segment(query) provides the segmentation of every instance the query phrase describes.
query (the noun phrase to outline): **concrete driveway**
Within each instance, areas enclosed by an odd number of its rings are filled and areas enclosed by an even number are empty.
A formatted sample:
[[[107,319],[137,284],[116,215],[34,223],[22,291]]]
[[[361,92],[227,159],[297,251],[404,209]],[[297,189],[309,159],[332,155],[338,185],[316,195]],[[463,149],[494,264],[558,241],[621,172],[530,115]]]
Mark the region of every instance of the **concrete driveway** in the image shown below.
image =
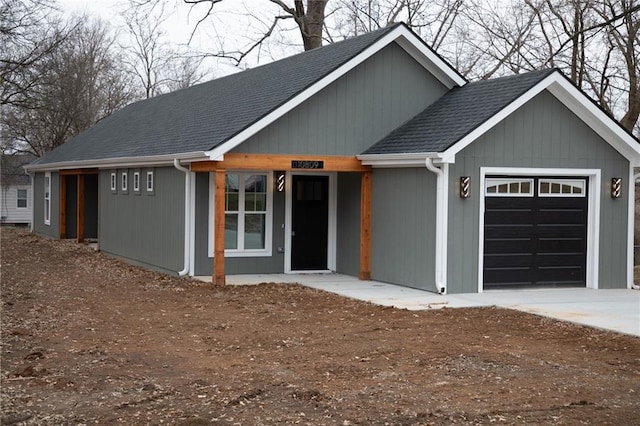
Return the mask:
[[[227,275],[227,283],[232,285],[255,284],[268,282],[283,283],[295,283],[352,298],[384,306],[392,306],[403,309],[414,310],[425,310],[446,307],[450,308],[494,306],[518,310],[575,323],[632,335],[640,336],[640,290],[595,290],[583,288],[567,289],[521,290],[514,291],[494,290],[476,294],[440,295],[425,291],[373,281],[361,281],[354,277],[337,274],[270,274],[268,275]],[[210,281],[210,277],[195,277],[206,281]]]

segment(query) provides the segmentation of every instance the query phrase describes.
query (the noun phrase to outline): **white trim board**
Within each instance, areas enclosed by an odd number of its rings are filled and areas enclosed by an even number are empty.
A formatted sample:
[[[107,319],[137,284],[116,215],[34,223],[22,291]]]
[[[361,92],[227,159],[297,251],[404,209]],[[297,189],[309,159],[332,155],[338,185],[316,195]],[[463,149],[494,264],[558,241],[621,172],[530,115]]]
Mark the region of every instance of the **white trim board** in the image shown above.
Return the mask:
[[[601,169],[577,169],[543,168],[480,167],[480,185],[478,185],[479,212],[478,247],[478,292],[483,292],[484,225],[485,201],[484,190],[484,182],[487,175],[526,176],[586,176],[589,180],[587,227],[586,283],[587,288],[597,289],[599,285],[599,250],[601,175]]]
[[[220,161],[226,153],[233,149],[313,96],[393,42],[396,42],[401,47],[429,72],[437,78],[449,89],[455,86],[463,86],[467,82],[458,73],[441,58],[430,49],[411,31],[405,25],[399,25],[360,53],[277,108],[266,115],[225,142],[205,153],[211,160]]]

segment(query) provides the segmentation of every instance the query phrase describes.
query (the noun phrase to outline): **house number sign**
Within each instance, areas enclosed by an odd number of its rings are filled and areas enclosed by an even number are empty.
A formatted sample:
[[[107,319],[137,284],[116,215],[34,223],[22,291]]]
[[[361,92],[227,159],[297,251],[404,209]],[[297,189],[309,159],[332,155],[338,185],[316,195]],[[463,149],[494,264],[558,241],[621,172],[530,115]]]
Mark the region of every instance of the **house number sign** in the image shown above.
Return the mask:
[[[324,162],[322,161],[298,160],[292,160],[291,163],[291,168],[294,169],[323,169],[324,167]]]

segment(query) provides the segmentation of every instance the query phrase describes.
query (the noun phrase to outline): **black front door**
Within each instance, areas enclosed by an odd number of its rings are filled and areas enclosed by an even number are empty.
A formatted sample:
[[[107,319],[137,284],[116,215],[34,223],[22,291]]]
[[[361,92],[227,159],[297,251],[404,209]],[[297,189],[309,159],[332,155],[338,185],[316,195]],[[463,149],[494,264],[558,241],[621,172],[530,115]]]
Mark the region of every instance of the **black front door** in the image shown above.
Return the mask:
[[[292,178],[292,234],[291,269],[295,271],[325,270],[329,267],[327,261],[328,241],[328,214],[329,176],[295,175]]]

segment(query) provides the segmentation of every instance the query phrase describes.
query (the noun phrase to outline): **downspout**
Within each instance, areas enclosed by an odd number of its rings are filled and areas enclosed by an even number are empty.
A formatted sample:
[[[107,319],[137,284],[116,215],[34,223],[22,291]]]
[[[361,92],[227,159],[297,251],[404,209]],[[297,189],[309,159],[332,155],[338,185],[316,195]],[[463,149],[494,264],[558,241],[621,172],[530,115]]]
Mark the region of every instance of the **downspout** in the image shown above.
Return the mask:
[[[179,277],[186,276],[190,271],[190,170],[180,165],[180,161],[176,158],[173,162],[173,164],[176,169],[185,173],[185,198],[184,203],[185,203],[184,243],[184,268],[178,272]]]
[[[446,247],[444,237],[445,239],[444,210],[444,205],[446,194],[446,187],[445,174],[443,170],[433,164],[433,158],[426,157],[425,162],[425,167],[436,175],[436,234],[435,241],[436,245],[435,250],[435,282],[437,290],[440,294],[446,294],[446,283],[444,279],[444,268],[446,267],[443,263]]]

